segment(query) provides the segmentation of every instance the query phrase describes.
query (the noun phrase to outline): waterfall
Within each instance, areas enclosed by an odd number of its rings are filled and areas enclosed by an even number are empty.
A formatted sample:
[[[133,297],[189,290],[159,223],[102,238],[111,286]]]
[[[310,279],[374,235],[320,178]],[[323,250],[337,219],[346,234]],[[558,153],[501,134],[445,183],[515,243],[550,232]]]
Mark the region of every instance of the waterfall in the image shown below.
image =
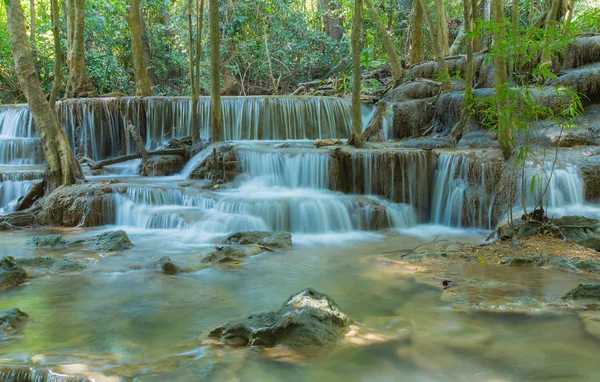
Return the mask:
[[[28,106],[25,103],[20,105],[0,106],[0,137],[15,137],[30,138],[34,137],[35,133],[33,126],[33,121],[30,114]]]
[[[10,172],[0,173],[0,214],[12,212],[16,206],[18,199],[26,194],[33,186],[36,180],[40,180],[44,175],[44,171],[28,171],[26,172]]]
[[[261,178],[268,187],[277,186],[293,188],[314,188],[327,189],[331,188],[331,170],[332,158],[330,152],[316,149],[300,149],[294,152],[288,149],[264,148],[255,146],[251,147],[236,147],[236,156],[241,164],[243,173],[255,178]]]
[[[35,138],[35,133],[31,116],[27,105],[13,105],[9,106],[0,106],[0,165],[29,165],[40,164],[44,163],[41,145],[39,139]]]
[[[525,170],[525,185],[521,184],[521,178],[519,178],[518,193],[519,197],[517,201],[521,205],[521,192],[524,192],[526,208],[530,209],[534,208],[538,203],[545,188],[548,186],[543,199],[543,206],[549,210],[561,208],[565,208],[569,206],[581,206],[584,202],[584,182],[579,168],[573,164],[564,164],[560,163],[555,165],[550,161],[546,161],[542,164],[536,164],[532,162],[527,162]],[[532,194],[532,183],[534,191]]]
[[[493,162],[488,161],[484,158],[472,159],[473,152],[452,152],[440,151],[438,154],[437,167],[434,174],[433,183],[433,192],[431,202],[431,215],[430,219],[432,223],[459,227],[492,228],[492,221],[494,186],[497,176]]]
[[[352,192],[370,195],[382,195],[396,202],[408,204],[414,207],[422,215],[428,211],[429,195],[429,164],[427,152],[420,150],[388,150],[384,151],[364,150],[353,150],[351,157]]]

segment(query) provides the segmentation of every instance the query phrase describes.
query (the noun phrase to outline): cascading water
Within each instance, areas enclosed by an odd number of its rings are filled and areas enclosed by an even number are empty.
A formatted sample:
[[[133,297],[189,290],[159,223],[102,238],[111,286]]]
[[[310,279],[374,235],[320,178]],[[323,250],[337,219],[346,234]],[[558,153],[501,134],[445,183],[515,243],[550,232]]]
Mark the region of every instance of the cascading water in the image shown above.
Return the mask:
[[[596,217],[600,216],[600,211],[596,207],[584,204],[584,184],[581,172],[575,164],[563,163],[554,163],[550,161],[545,161],[541,164],[530,162],[526,163],[524,181],[519,177],[519,183],[517,189],[517,206],[515,210],[520,213],[524,212],[521,206],[523,199],[528,212],[541,205],[546,209],[549,216],[561,216],[567,214],[575,214]]]
[[[494,186],[496,182],[497,173],[492,162],[481,160],[475,161],[470,157],[471,153],[467,152],[448,152],[442,151],[438,152],[437,167],[434,174],[433,191],[431,202],[431,222],[448,226],[481,228],[492,229],[493,221],[492,217],[494,196]]]
[[[18,199],[27,193],[33,186],[36,182],[42,179],[44,175],[44,171],[27,171],[25,172],[8,172],[0,173],[0,214],[12,212],[17,203]]]
[[[14,105],[0,107],[0,165],[34,165],[43,163],[43,156],[39,139],[35,138],[35,132],[29,110],[26,105]]]

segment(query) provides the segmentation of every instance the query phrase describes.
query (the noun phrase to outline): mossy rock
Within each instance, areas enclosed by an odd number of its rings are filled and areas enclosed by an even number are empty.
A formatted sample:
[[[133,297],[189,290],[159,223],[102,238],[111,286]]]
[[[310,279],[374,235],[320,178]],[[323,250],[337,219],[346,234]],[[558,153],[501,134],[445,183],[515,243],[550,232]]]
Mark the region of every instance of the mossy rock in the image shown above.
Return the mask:
[[[47,235],[43,236],[37,236],[30,239],[24,244],[29,247],[44,248],[62,248],[67,246],[68,242],[59,235]]]
[[[582,283],[572,290],[567,293],[563,298],[565,300],[583,301],[587,301],[594,302],[600,304],[600,283]]]
[[[0,340],[4,340],[9,339],[11,335],[21,330],[28,322],[30,318],[29,315],[17,308],[13,308],[5,311],[0,311]]]
[[[248,245],[253,244],[266,246],[270,248],[288,248],[292,246],[292,236],[290,233],[253,231],[248,231],[244,232],[239,232],[229,235],[221,243],[232,245]]]
[[[336,303],[330,297],[311,288],[308,288],[289,297],[278,311],[264,313],[252,314],[242,319],[225,323],[211,330],[208,336],[233,346],[246,346],[304,348],[324,347],[335,343],[344,337],[354,320],[342,312]]]
[[[116,231],[110,231],[97,236],[92,247],[95,250],[111,252],[125,250],[132,248],[133,246],[126,232],[122,230]]]
[[[10,256],[6,256],[0,260],[0,291],[16,286],[23,283],[26,278],[26,272],[23,268],[19,266],[14,257]]]

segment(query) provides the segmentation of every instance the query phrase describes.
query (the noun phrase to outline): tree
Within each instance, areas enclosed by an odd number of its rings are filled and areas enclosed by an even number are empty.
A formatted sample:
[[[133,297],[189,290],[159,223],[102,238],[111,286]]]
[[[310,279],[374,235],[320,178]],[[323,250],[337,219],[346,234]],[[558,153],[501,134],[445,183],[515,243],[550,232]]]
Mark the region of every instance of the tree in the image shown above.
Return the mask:
[[[129,25],[131,37],[131,48],[133,61],[135,82],[136,84],[136,96],[152,96],[152,90],[146,64],[144,59],[142,37],[141,19],[142,17],[140,9],[140,0],[130,0],[129,9],[127,15],[127,21]]]
[[[507,109],[509,88],[507,83],[508,79],[506,56],[505,49],[497,48],[493,57],[495,79],[496,105],[498,116],[497,125],[497,129],[499,133],[499,139],[505,158],[509,158],[512,153],[512,131],[510,117]],[[500,45],[506,37],[505,18],[505,5],[504,0],[492,0],[492,7],[493,19],[496,26],[494,41],[494,45]]]
[[[85,60],[84,41],[85,19],[84,15],[85,7],[85,0],[67,0],[67,28],[69,47],[67,62],[69,69],[69,86],[68,93],[70,97],[79,98],[92,97],[97,95],[97,94],[87,71]]]
[[[361,68],[360,57],[362,49],[361,35],[363,14],[363,7],[362,0],[355,0],[354,12],[352,26],[351,44],[352,46],[352,64],[353,68],[352,85],[352,135],[349,143],[357,147],[362,147],[362,120],[361,97]]]
[[[434,0],[435,4],[436,14],[437,12],[436,23],[438,32],[438,36],[441,52],[446,57],[449,53],[448,25],[447,25],[445,10],[443,0]]]
[[[373,0],[364,0],[375,22],[383,41],[383,44],[391,66],[392,76],[396,84],[400,83],[402,80],[403,71],[401,65],[400,60],[395,50],[394,45],[387,29],[380,17],[372,1]]]
[[[30,0],[30,31],[29,38],[31,46],[32,52],[33,54],[37,50],[36,45],[36,11],[35,0]]]
[[[341,21],[338,15],[340,11],[340,3],[336,0],[319,0],[319,6],[323,15],[323,21],[324,31],[327,36],[339,42],[342,39],[344,31],[341,25]]]
[[[189,55],[191,98],[191,109],[190,128],[193,142],[200,142],[199,118],[197,105],[198,105],[200,90],[200,59],[202,44],[202,36],[204,5],[204,0],[196,1],[196,43],[194,48],[193,37],[193,0],[188,0],[188,35]]]
[[[444,84],[443,89],[447,88],[447,87],[450,82],[450,78],[448,70],[445,61],[445,57],[442,46],[442,42],[440,38],[439,34],[433,22],[425,0],[419,0],[423,11],[423,14],[427,23],[433,43],[434,53],[437,62],[439,78],[442,82]]]
[[[211,114],[212,118],[211,129],[212,142],[218,142],[223,140],[223,127],[220,94],[220,37],[218,0],[209,0],[210,15],[210,56],[211,78]]]
[[[42,90],[34,64],[32,53],[27,41],[23,13],[19,0],[5,0],[5,7],[7,12],[10,35],[10,42],[14,60],[15,70],[20,86],[26,98],[33,116],[42,144],[48,171],[48,181],[45,192],[50,192],[60,185],[71,185],[84,178],[78,162],[73,153],[65,131],[61,127],[54,111],[48,102]]]
[[[414,65],[422,61],[422,57],[423,23],[423,10],[421,6],[420,0],[414,0],[413,22],[411,32],[411,53],[410,64]]]
[[[55,102],[62,87],[63,75],[63,55],[61,47],[60,34],[60,17],[59,13],[58,0],[51,0],[51,15],[53,30],[54,52],[55,59],[54,62],[54,79],[52,89],[49,100],[50,105],[53,110],[55,109]]]

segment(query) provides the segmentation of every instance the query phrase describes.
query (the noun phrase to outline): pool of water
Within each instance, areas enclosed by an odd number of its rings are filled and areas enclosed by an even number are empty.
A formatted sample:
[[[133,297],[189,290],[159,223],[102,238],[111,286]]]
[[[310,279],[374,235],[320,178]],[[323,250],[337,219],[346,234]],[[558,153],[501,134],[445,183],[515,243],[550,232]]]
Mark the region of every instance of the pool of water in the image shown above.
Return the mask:
[[[79,375],[100,380],[169,381],[204,380],[275,381],[284,380],[413,381],[600,381],[597,357],[600,352],[600,340],[586,333],[576,313],[562,312],[534,316],[517,314],[495,314],[455,308],[452,302],[442,299],[442,288],[415,277],[415,266],[385,260],[419,246],[433,246],[435,241],[458,242],[484,241],[486,234],[475,231],[453,231],[445,238],[440,227],[419,226],[406,232],[373,235],[369,240],[328,245],[326,237],[319,244],[301,245],[289,250],[265,253],[249,258],[236,267],[200,269],[200,257],[213,245],[171,231],[129,230],[135,248],[121,254],[101,257],[85,248],[54,250],[24,248],[25,241],[37,232],[28,231],[0,233],[1,254],[22,257],[49,255],[92,259],[95,263],[89,270],[76,274],[41,277],[2,293],[0,310],[18,307],[33,318],[17,340],[3,343],[0,349],[0,369],[8,370],[25,366],[51,370],[59,375]],[[342,310],[357,320],[358,324],[343,342],[325,349],[301,351],[282,349],[231,349],[206,342],[206,332],[221,322],[253,312],[277,310],[288,296],[310,286],[333,297]],[[451,265],[437,272],[434,277],[460,277],[478,280],[499,280],[514,286],[515,297],[531,297],[548,302],[555,300],[582,281],[594,277],[534,268],[509,269],[495,265],[476,264]],[[148,264],[167,254],[180,266],[191,271],[169,276],[148,268]],[[69,240],[92,237],[101,230],[55,230]],[[422,268],[418,274],[427,276],[432,271]]]

